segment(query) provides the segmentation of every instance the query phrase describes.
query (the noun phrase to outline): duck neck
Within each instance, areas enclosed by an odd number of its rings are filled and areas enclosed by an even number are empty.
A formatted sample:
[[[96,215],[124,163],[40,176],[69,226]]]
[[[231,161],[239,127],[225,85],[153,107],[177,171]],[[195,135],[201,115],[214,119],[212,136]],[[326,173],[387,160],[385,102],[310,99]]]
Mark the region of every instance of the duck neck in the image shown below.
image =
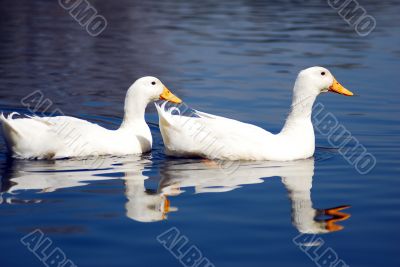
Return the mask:
[[[127,95],[125,100],[124,115],[123,121],[120,128],[122,129],[131,128],[135,128],[136,125],[141,123],[145,123],[145,110],[147,105],[149,101],[148,101],[142,97],[139,93],[134,90],[130,89],[129,91],[128,89]]]
[[[317,96],[315,95],[306,95],[299,93],[295,93],[301,90],[297,90],[296,86],[300,86],[296,83],[292,100],[291,109],[288,116],[284,126],[281,132],[287,132],[291,130],[295,130],[299,128],[303,128],[309,124],[312,128],[311,120],[312,108]]]

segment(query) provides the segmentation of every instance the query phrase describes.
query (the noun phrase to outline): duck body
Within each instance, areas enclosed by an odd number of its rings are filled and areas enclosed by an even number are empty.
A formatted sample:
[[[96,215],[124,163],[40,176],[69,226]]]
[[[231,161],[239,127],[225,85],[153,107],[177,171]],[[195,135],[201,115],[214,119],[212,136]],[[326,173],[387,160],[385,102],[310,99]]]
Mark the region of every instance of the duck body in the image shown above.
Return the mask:
[[[194,111],[193,116],[187,117],[171,111],[175,109],[166,110],[164,105],[156,105],[159,116],[159,123],[162,136],[164,141],[166,154],[173,156],[194,157],[202,157],[211,159],[230,160],[265,160],[288,161],[308,158],[314,155],[315,147],[315,136],[311,118],[312,108],[317,96],[322,92],[333,91],[351,96],[352,93],[340,85],[334,78],[327,69],[320,67],[313,67],[299,72],[294,86],[291,110],[281,131],[277,134],[273,134],[257,126],[226,118],[197,111]]]
[[[84,120],[66,116],[21,118],[13,119],[11,114],[7,119],[1,114],[0,121],[2,122],[3,132],[6,142],[8,148],[16,158],[35,159],[57,159],[75,157],[83,157],[105,155],[117,155],[138,154],[150,151],[152,146],[152,138],[150,130],[148,126],[145,122],[137,123],[134,128],[128,128],[122,127],[116,130],[110,130]]]
[[[195,111],[196,117],[186,117],[177,115],[173,115],[159,106],[157,108],[160,118],[159,122],[162,136],[164,141],[166,154],[173,156],[188,157],[196,156],[210,159],[233,160],[272,160],[281,161],[310,158],[314,153],[315,149],[315,138],[311,118],[305,119],[299,119],[296,124],[292,122],[290,127],[278,134],[273,134],[257,126],[226,118]]]
[[[76,157],[83,157],[107,155],[113,155],[118,156],[132,154],[140,154],[150,151],[152,147],[152,135],[144,117],[146,107],[150,102],[161,99],[178,103],[182,100],[174,96],[156,77],[144,77],[137,80],[128,90],[125,100],[125,113],[121,126],[116,130],[110,130],[93,123],[77,118],[66,116],[47,117],[27,116],[27,118],[13,118],[14,113],[10,114],[7,118],[1,113],[0,120],[7,147],[13,157],[28,159],[58,159]]]

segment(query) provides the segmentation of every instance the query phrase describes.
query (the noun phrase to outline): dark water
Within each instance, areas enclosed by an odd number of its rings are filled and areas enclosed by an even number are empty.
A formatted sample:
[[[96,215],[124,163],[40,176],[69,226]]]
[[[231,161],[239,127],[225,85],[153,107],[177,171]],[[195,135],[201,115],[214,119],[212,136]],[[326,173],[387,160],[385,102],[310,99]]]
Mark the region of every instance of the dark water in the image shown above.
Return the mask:
[[[277,133],[282,125],[290,104],[291,89],[298,70],[318,64],[328,67],[345,86],[359,95],[353,99],[327,93],[318,99],[378,161],[375,167],[369,174],[361,175],[322,134],[317,133],[317,150],[314,159],[288,163],[245,163],[232,175],[222,171],[212,163],[194,159],[173,159],[165,157],[154,107],[149,107],[147,116],[155,141],[153,153],[139,157],[104,158],[101,166],[93,167],[92,161],[67,160],[54,162],[13,160],[6,158],[4,141],[0,142],[1,191],[0,266],[45,266],[22,242],[21,238],[37,228],[54,243],[45,254],[58,247],[78,266],[183,266],[180,262],[156,240],[158,236],[173,226],[190,241],[180,252],[194,245],[216,266],[330,266],[322,261],[313,262],[308,255],[320,256],[329,248],[349,266],[400,266],[399,195],[399,113],[400,7],[398,1],[358,1],[377,20],[377,27],[369,36],[361,37],[324,1],[191,1],[89,1],[107,19],[108,27],[99,37],[92,37],[55,1],[2,0],[0,12],[0,110],[27,112],[20,99],[35,90],[41,90],[53,103],[50,111],[59,109],[66,114],[90,120],[110,128],[116,128],[121,121],[125,91],[135,79],[147,75],[157,76],[191,107],[211,113],[230,117],[255,124]],[[309,238],[299,248],[293,240],[302,232],[310,233],[299,238]],[[351,206],[341,212],[331,209],[339,206]]]

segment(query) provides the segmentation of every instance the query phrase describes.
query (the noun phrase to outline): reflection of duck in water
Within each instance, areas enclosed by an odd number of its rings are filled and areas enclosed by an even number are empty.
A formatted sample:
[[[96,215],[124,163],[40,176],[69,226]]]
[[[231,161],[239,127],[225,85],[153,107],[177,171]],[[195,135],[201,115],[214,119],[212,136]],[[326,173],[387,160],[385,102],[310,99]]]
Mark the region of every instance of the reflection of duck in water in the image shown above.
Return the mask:
[[[125,206],[126,208],[126,213],[127,217],[137,221],[144,222],[151,222],[160,221],[165,219],[168,212],[177,210],[173,207],[170,207],[170,203],[167,197],[167,192],[161,191],[158,187],[156,190],[150,189],[146,189],[145,185],[145,181],[148,177],[142,175],[141,172],[134,174],[130,172],[125,173],[125,188],[126,186],[125,194],[128,200]]]
[[[292,206],[292,221],[295,227],[302,233],[324,233],[341,230],[342,226],[335,223],[351,216],[339,211],[347,206],[324,210],[318,210],[313,208],[311,197],[312,178],[314,174],[314,159],[288,162],[243,162],[234,172],[227,172],[220,169],[218,165],[210,161],[204,162],[196,160],[180,160],[166,161],[160,172],[162,178],[155,190],[146,188],[145,182],[149,177],[143,174],[146,167],[152,165],[150,160],[137,157],[128,157],[126,158],[104,158],[101,165],[91,170],[92,163],[90,159],[86,161],[86,166],[82,166],[82,161],[69,160],[63,161],[18,161],[8,164],[2,179],[1,194],[7,196],[5,200],[10,204],[22,201],[26,203],[37,203],[41,200],[23,200],[23,190],[40,190],[39,192],[53,192],[60,189],[85,185],[92,181],[124,178],[126,201],[125,208],[127,217],[140,222],[152,222],[166,219],[167,213],[177,209],[171,207],[167,196],[176,196],[182,192],[180,188],[194,187],[196,193],[211,192],[224,192],[233,190],[243,185],[250,184],[263,183],[263,178],[279,176],[287,189]],[[320,216],[330,216],[325,218]]]
[[[143,174],[145,167],[151,164],[151,160],[135,157],[102,157],[99,165],[99,158],[86,159],[84,166],[82,160],[42,161],[27,161],[10,159],[7,163],[2,175],[1,186],[2,201],[11,204],[23,202],[26,203],[40,203],[41,199],[24,199],[23,191],[28,190],[39,190],[38,193],[53,192],[60,189],[87,185],[90,181],[108,180],[121,178],[121,173],[126,185],[125,194],[128,200],[125,205],[127,218],[143,222],[149,222],[162,220],[166,218],[166,213],[174,209],[169,207],[169,202],[164,192],[150,190],[145,188],[145,180],[149,178]],[[96,169],[91,167],[96,165]]]
[[[162,178],[161,185],[164,190],[170,190],[170,186],[177,187],[194,187],[196,193],[211,192],[224,192],[236,189],[242,185],[249,184],[262,183],[264,178],[278,176],[282,177],[282,181],[289,193],[289,198],[292,205],[292,221],[295,227],[302,233],[325,233],[340,230],[344,227],[334,224],[340,220],[345,220],[351,216],[340,211],[348,206],[345,206],[323,210],[314,209],[311,200],[311,192],[312,180],[314,173],[314,158],[304,160],[287,162],[243,162],[234,172],[223,172],[216,163],[213,167],[209,162],[206,164],[196,161],[194,162],[190,161],[183,164],[167,164],[161,172]],[[321,216],[327,216],[327,218],[318,218]]]
[[[343,227],[334,223],[348,219],[351,215],[340,212],[340,210],[350,207],[348,206],[341,206],[329,209],[314,209],[311,198],[312,176],[296,177],[294,176],[282,176],[282,182],[288,191],[289,198],[291,202],[292,210],[292,222],[299,232],[304,233],[326,233],[341,230],[344,228]],[[324,216],[327,218],[319,218]]]
[[[60,161],[34,161],[18,160],[9,158],[5,168],[2,174],[1,185],[1,192],[13,194],[16,196],[24,190],[39,190],[39,192],[53,192],[62,188],[67,188],[86,185],[88,181],[100,180],[105,179],[100,176],[94,176],[105,170],[102,169],[84,169],[90,165],[82,166],[82,161],[80,161],[81,165],[79,165],[79,161],[68,160]]]

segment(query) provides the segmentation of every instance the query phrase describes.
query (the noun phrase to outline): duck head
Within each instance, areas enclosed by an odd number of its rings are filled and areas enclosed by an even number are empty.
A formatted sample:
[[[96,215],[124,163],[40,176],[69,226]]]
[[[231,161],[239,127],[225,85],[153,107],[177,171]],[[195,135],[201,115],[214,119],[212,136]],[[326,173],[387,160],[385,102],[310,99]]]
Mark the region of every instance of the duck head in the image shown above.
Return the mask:
[[[159,100],[164,100],[179,104],[183,101],[174,95],[159,79],[151,76],[147,76],[139,79],[135,81],[131,88],[138,94],[149,102]]]
[[[341,85],[335,78],[328,69],[322,67],[316,66],[301,71],[298,76],[295,84],[294,91],[296,94],[300,94],[304,96],[317,96],[321,93],[330,92],[341,94],[347,96],[353,96],[353,93]]]

